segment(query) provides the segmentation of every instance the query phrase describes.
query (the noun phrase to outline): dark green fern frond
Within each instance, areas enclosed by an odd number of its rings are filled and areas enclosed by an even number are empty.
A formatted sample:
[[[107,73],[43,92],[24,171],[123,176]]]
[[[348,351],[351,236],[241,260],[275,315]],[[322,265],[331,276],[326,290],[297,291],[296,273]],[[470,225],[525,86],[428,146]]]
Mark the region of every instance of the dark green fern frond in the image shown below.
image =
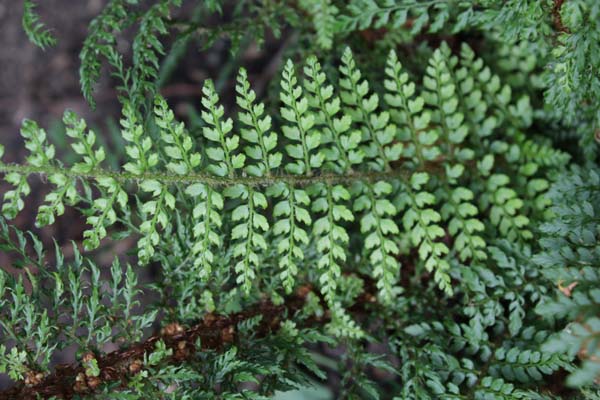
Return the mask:
[[[43,49],[56,45],[56,39],[50,29],[46,28],[45,24],[41,22],[38,15],[35,11],[36,4],[31,0],[24,0],[23,9],[22,24],[23,28],[29,39],[33,43],[37,46]]]

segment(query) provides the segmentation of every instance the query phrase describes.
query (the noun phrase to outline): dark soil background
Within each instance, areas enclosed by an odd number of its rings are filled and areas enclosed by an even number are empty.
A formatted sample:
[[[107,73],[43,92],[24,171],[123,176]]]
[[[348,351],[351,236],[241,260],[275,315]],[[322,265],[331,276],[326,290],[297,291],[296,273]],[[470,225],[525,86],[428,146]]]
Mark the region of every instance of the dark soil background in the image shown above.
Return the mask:
[[[46,0],[40,3],[37,9],[44,21],[58,39],[57,46],[44,50],[39,49],[29,42],[21,26],[22,4],[18,1],[4,1],[0,5],[0,128],[4,145],[10,145],[17,137],[16,133],[23,118],[32,118],[47,128],[60,119],[65,108],[70,108],[98,123],[105,117],[115,114],[114,99],[109,99],[105,92],[109,89],[106,78],[99,84],[98,109],[93,114],[81,95],[78,79],[78,70],[79,66],[78,53],[86,35],[88,22],[103,9],[106,0],[80,0],[76,1],[54,0]],[[8,151],[8,155],[13,155],[13,151]]]
[[[109,80],[105,75],[98,86],[98,108],[92,112],[80,93],[78,72],[79,64],[78,53],[86,35],[88,22],[100,12],[106,0],[44,0],[37,9],[43,20],[58,39],[58,44],[54,47],[42,50],[30,43],[21,26],[22,6],[20,1],[1,0],[0,5],[0,141],[6,148],[5,162],[18,162],[23,160],[26,154],[19,131],[22,120],[26,118],[35,120],[48,132],[51,139],[57,136],[62,130],[60,123],[64,109],[72,109],[85,118],[91,126],[104,126],[109,118],[118,116],[118,109],[114,96],[107,96],[110,92]],[[34,211],[43,199],[44,190],[39,179],[32,178],[30,182],[32,189],[32,196],[27,203],[27,209],[17,217],[16,225],[22,229],[34,229]],[[44,229],[42,233],[45,238],[55,236],[61,241],[74,234],[81,228],[71,222],[64,224],[64,217],[55,227]],[[0,194],[7,188],[0,186]]]

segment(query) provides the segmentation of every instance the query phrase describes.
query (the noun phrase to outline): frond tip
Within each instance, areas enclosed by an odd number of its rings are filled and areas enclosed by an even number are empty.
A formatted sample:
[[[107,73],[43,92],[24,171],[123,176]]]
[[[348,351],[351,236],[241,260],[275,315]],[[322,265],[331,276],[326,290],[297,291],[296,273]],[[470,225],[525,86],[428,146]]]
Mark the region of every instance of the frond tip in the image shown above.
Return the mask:
[[[25,32],[31,42],[42,49],[53,46],[58,42],[49,29],[40,20],[38,15],[35,11],[36,4],[31,0],[24,0],[23,8],[22,25]]]

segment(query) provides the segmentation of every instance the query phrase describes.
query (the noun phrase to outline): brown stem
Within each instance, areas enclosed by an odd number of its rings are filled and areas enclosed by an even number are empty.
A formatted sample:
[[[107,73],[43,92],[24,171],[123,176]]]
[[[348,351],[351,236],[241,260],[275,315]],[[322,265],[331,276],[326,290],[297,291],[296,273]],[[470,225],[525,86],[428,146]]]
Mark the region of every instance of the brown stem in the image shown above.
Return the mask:
[[[46,399],[53,396],[64,399],[71,399],[76,395],[88,395],[93,393],[103,384],[121,382],[121,387],[125,389],[128,381],[144,367],[142,363],[144,356],[153,352],[158,341],[162,340],[168,349],[172,350],[172,356],[166,361],[170,364],[179,364],[191,358],[195,352],[206,350],[221,350],[236,340],[236,326],[241,322],[259,315],[263,317],[257,329],[257,337],[263,337],[277,330],[282,319],[287,315],[292,315],[303,308],[307,294],[312,290],[303,286],[295,295],[289,297],[283,305],[275,305],[269,301],[264,301],[245,311],[226,316],[209,313],[198,324],[186,329],[175,323],[167,325],[161,332],[150,337],[144,341],[102,356],[85,355],[82,363],[67,365],[58,365],[53,372],[42,378],[26,380],[9,389],[0,392],[0,400],[8,400],[19,399],[23,400]],[[95,357],[101,374],[97,377],[86,376],[85,360]],[[374,295],[362,294],[351,310],[357,312],[363,304],[373,302]],[[324,317],[310,319],[307,324],[321,324],[330,320],[327,312]],[[201,349],[195,347],[200,338]]]
[[[570,33],[569,29],[562,23],[561,13],[560,15],[561,8],[565,0],[554,0],[554,5],[552,11],[553,19],[555,27],[557,31],[566,33]]]

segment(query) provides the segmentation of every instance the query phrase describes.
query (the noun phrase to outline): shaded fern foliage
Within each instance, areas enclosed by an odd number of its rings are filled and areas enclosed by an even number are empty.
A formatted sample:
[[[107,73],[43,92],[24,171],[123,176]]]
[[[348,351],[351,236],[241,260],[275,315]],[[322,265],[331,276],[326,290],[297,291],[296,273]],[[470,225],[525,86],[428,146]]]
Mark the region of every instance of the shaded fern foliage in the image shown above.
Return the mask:
[[[598,212],[600,187],[594,138],[597,123],[594,66],[597,4],[590,0],[568,2],[488,1],[482,6],[469,1],[305,0],[298,2],[242,2],[228,14],[228,2],[214,1],[190,5],[180,0],[138,1],[111,0],[91,23],[80,56],[82,93],[94,108],[93,90],[106,62],[117,84],[124,157],[117,169],[109,167],[109,148],[78,114],[68,110],[62,116],[71,154],[60,156],[45,130],[32,120],[23,121],[21,134],[27,154],[22,164],[3,162],[0,144],[0,172],[8,189],[3,194],[0,248],[16,262],[0,271],[0,368],[14,383],[0,398],[230,399],[271,398],[280,392],[328,385],[334,398],[453,399],[519,399],[598,398],[599,353]],[[201,37],[205,47],[224,39],[236,50],[264,39],[267,27],[277,35],[292,31],[290,45],[266,96],[258,95],[250,73],[241,67],[235,76],[234,93],[224,93],[208,78],[199,89],[198,121],[183,122],[159,92],[186,46]],[[53,224],[72,207],[86,222],[85,232],[71,243],[44,246],[36,234],[21,231],[10,222],[27,208],[33,185],[40,178],[48,191],[35,213],[37,229]],[[45,48],[55,41],[26,0],[22,25],[33,43]],[[128,254],[115,254],[109,266],[99,256],[116,243],[128,243]],[[53,365],[52,358],[73,347],[77,352],[73,366]],[[119,53],[118,34],[134,30],[130,55]],[[142,270],[151,266],[158,276],[149,283],[141,280]],[[224,18],[215,27],[202,25],[204,14]],[[222,97],[235,99],[235,107],[225,109]],[[584,147],[560,145],[569,137]],[[176,32],[171,50],[164,40]],[[580,84],[584,71],[592,73],[590,80]],[[177,13],[190,9],[190,20]]]

